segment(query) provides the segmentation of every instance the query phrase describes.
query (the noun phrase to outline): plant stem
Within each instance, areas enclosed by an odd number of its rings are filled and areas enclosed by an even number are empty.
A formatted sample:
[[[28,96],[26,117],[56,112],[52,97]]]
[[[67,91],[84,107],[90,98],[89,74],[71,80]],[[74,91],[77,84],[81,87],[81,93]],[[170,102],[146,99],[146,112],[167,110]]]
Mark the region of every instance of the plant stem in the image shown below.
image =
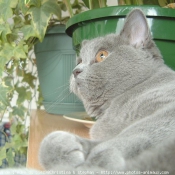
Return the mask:
[[[124,0],[125,4],[127,5],[131,5],[131,0]]]
[[[134,0],[134,4],[137,5],[143,5],[143,0]]]
[[[118,5],[125,5],[125,1],[123,0],[118,0]]]
[[[159,5],[163,7],[167,5],[168,4],[167,0],[158,0],[158,5]]]
[[[89,9],[92,9],[93,8],[92,1],[93,0],[88,0],[89,2]]]
[[[4,131],[0,131],[5,135],[7,142],[11,142],[10,141],[7,135]]]
[[[106,5],[105,0],[99,0],[99,4],[100,8],[105,7],[106,7]]]
[[[69,16],[72,17],[73,17],[73,12],[70,2],[70,0],[63,0],[63,2],[64,2],[69,13]]]

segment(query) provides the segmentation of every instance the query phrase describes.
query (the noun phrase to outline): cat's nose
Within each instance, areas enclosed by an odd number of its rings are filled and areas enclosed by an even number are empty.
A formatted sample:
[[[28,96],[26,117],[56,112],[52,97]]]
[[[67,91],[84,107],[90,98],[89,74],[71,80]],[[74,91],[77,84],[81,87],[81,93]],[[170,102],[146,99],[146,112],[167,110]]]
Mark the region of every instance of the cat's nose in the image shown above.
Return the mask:
[[[83,71],[81,69],[77,68],[73,70],[73,74],[76,79],[77,75],[81,73]]]

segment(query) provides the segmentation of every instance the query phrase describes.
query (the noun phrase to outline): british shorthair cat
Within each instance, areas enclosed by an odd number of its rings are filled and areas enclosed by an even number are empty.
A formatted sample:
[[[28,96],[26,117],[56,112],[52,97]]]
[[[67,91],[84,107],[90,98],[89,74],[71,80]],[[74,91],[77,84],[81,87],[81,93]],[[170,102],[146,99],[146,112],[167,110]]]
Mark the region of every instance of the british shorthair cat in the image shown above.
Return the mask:
[[[175,72],[165,65],[160,52],[152,39],[146,18],[141,10],[135,9],[127,16],[124,26],[119,35],[115,34],[111,34],[93,39],[84,41],[77,59],[77,65],[73,71],[70,82],[70,89],[83,101],[87,114],[98,119],[90,131],[91,140],[85,139],[67,132],[57,131],[50,134],[43,140],[40,149],[40,162],[46,170],[58,171],[63,170],[69,171],[73,174],[78,174],[82,173],[89,174],[120,174],[124,173],[131,174],[150,174],[154,172],[168,174],[175,174]]]

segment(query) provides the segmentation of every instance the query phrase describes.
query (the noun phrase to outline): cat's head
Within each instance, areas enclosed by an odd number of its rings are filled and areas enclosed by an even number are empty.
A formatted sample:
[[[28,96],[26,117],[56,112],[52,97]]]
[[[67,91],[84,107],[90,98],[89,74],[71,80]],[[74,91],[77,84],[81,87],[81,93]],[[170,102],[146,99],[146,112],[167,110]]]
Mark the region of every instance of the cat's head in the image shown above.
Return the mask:
[[[77,65],[73,71],[71,78],[70,88],[83,102],[85,107],[88,114],[92,116],[97,116],[104,112],[112,100],[112,99],[146,80],[146,79],[150,77],[155,70],[157,64],[162,64],[161,56],[159,51],[152,40],[149,28],[145,17],[141,10],[135,9],[126,18],[124,26],[119,35],[114,34],[110,34],[106,36],[97,38],[83,42],[82,45],[79,56],[77,59]]]

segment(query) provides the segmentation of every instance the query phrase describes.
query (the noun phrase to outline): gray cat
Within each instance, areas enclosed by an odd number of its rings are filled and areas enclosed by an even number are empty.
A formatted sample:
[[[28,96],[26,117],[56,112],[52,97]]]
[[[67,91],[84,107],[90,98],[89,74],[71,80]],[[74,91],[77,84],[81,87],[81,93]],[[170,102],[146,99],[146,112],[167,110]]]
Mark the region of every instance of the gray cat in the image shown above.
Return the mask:
[[[90,171],[94,167],[110,170],[142,170],[167,171],[174,170],[175,162],[175,134],[173,138],[175,131],[175,72],[166,66],[159,51],[152,40],[146,19],[144,15],[140,10],[136,9],[129,14],[124,25],[123,29],[119,35],[111,34],[104,37],[100,37],[89,41],[84,41],[77,62],[78,64],[73,71],[71,79],[70,88],[83,102],[88,115],[97,117],[97,121],[90,131],[92,140],[87,140],[71,134],[63,132],[56,132],[46,137],[42,144],[40,152],[40,160],[43,166],[47,169],[51,169],[59,163],[75,167],[89,167]],[[46,158],[45,155],[49,149],[51,153]],[[161,158],[162,150],[166,150],[162,153],[166,158]],[[171,159],[172,166],[166,163]],[[171,145],[161,146],[167,143]],[[170,154],[170,158],[164,155]],[[54,142],[55,148],[52,147]],[[171,153],[168,152],[172,149]]]
[[[70,88],[83,102],[86,110],[89,115],[97,118],[96,122],[90,131],[91,141],[69,133],[60,131],[54,132],[49,135],[43,140],[40,150],[40,162],[46,170],[69,170],[74,174],[138,174],[175,174],[175,72],[165,65],[159,50],[155,45],[152,39],[145,16],[139,9],[135,9],[127,17],[123,29],[119,35],[113,34],[83,42],[79,57],[77,59],[78,64],[73,71],[71,78]]]

